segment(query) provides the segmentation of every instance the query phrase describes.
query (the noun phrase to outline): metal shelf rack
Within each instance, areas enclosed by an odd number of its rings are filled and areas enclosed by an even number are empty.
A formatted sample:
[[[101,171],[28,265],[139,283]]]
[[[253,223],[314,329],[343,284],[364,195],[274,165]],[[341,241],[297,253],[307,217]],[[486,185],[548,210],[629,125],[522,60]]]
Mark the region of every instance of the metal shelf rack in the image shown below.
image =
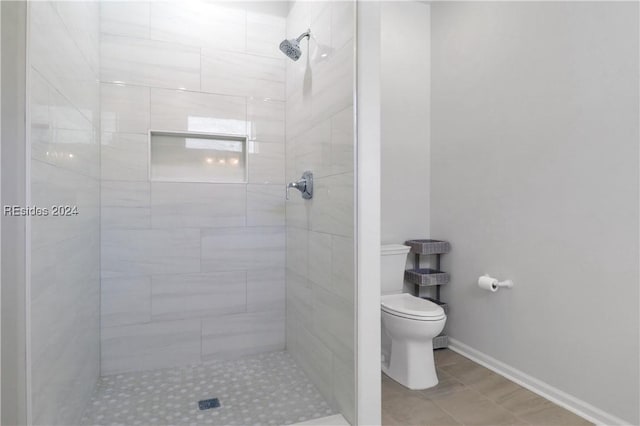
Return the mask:
[[[405,242],[405,244],[411,247],[411,251],[414,255],[414,268],[405,271],[405,279],[409,282],[415,285],[414,289],[417,296],[421,297],[421,289],[435,288],[435,297],[423,297],[441,306],[447,315],[449,311],[449,305],[440,299],[440,286],[449,283],[449,274],[440,270],[440,256],[449,252],[451,248],[450,244],[446,241],[427,239],[413,239]],[[433,339],[434,350],[448,347],[448,337],[443,333]],[[422,256],[435,256],[435,261],[432,268],[421,268],[420,261]]]

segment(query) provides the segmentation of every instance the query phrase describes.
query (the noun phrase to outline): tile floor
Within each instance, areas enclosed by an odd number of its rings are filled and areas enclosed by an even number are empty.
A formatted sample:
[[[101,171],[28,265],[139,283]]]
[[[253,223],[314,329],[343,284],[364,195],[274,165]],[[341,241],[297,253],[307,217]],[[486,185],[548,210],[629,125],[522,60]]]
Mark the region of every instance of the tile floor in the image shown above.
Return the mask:
[[[145,425],[286,425],[336,414],[287,352],[275,352],[228,361],[176,368],[112,375],[101,378],[81,422],[84,425]],[[198,409],[198,400],[218,397],[222,407],[202,411]]]
[[[488,426],[507,425],[524,425],[557,426],[591,425],[587,421],[470,360],[448,349],[442,349],[435,352],[436,365],[440,382],[436,387],[421,391],[410,391],[383,374],[382,387],[382,425],[424,426],[429,425],[484,425]]]

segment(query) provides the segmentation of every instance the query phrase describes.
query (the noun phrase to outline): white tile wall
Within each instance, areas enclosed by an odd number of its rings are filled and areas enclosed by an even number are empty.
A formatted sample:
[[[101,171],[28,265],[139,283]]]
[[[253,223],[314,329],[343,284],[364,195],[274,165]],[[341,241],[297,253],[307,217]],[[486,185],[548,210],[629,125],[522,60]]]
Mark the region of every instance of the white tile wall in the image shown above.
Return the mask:
[[[249,183],[260,184],[279,184],[283,185],[285,182],[285,148],[284,144],[267,142],[249,141],[248,145],[249,163]]]
[[[152,228],[178,228],[182,227],[201,228],[233,227],[246,225],[246,185],[240,184],[173,183],[162,182],[153,182],[151,186],[151,204]]]
[[[268,268],[270,269],[254,270],[247,271],[247,311],[252,312],[265,311],[284,312],[285,308],[285,272],[284,268]]]
[[[256,270],[277,267],[285,267],[285,227],[239,227],[232,228],[202,229],[202,244],[201,265],[202,271]]]
[[[249,97],[247,104],[247,114],[248,134],[250,139],[265,142],[273,142],[285,144],[285,102],[266,99]]]
[[[232,95],[237,95],[284,100],[284,92],[285,58],[273,58],[236,52],[230,52],[217,49],[203,48],[202,53],[202,90],[207,92]]]
[[[99,23],[97,3],[35,2],[29,6],[30,45],[29,100],[31,115],[27,124],[32,143],[31,156],[31,205],[49,209],[54,205],[77,206],[78,215],[63,217],[31,217],[31,267],[30,318],[32,423],[51,425],[77,424],[98,378],[100,366],[99,342],[100,306],[100,181],[99,108],[98,57]]]
[[[218,359],[228,359],[243,355],[248,355],[263,352],[275,351],[284,346],[285,340],[284,320],[285,316],[284,310],[276,311],[252,312],[207,319],[202,321],[202,357],[207,360]]]
[[[101,335],[102,361],[102,375],[120,372],[153,369],[196,363],[200,362],[201,323],[200,319],[190,320],[164,321],[113,327],[103,327]]]
[[[133,37],[138,37],[145,38],[149,36],[150,4],[147,2],[105,1],[107,2],[100,2],[100,30],[102,34],[109,34]]]
[[[349,419],[353,422],[355,409],[354,319],[355,315],[354,244],[353,240],[354,202],[353,66],[354,62],[353,41],[353,2],[297,2],[293,4],[287,20],[287,37],[294,37],[309,27],[313,36],[309,43],[303,42],[303,57],[297,62],[287,62],[286,101],[286,175],[297,176],[307,169],[314,170],[314,198],[308,202],[294,197],[286,203],[287,254],[286,265],[287,347],[325,397]]]
[[[174,229],[123,229],[104,230],[101,237],[102,267],[102,277],[127,277],[143,275],[198,272],[200,268],[200,233],[199,229]]]
[[[159,41],[130,37],[116,36],[102,33],[101,42],[101,81],[106,82],[123,82],[128,84],[179,89],[200,90],[200,52],[198,48]]]
[[[141,277],[106,279],[102,279],[101,284],[101,321],[103,327],[110,327],[124,325],[146,323],[151,321],[151,278],[143,276]]]
[[[107,180],[144,181],[148,180],[148,135],[143,134],[121,133],[114,133],[102,132],[101,141],[101,166],[102,178]]]
[[[285,190],[283,185],[261,185],[249,184],[246,189],[247,203],[247,226],[285,226],[285,202],[284,198]]]
[[[101,185],[101,207],[122,207],[149,208],[150,202],[150,182],[117,181],[102,180]]]
[[[128,86],[123,84],[101,83],[101,113],[102,119],[101,130],[104,132],[116,132],[145,134],[149,129],[150,90],[148,87],[134,86]],[[100,3],[104,6],[112,3]]]
[[[212,47],[233,51],[246,51],[246,17],[247,13],[244,7],[231,4],[226,4],[198,1],[191,2],[150,2],[150,38],[170,42],[195,46]]]
[[[245,97],[239,96],[219,95],[196,92],[157,89],[153,88],[151,92],[151,129],[156,130],[189,131],[227,134],[246,135],[247,101]]]
[[[246,43],[247,41],[247,53],[278,58],[282,59],[282,54],[278,48],[279,44],[282,40],[286,27],[286,21],[279,16],[259,11],[249,11],[248,9],[246,18],[247,26]]]
[[[245,271],[170,275],[152,276],[152,315],[154,320],[183,319],[193,317],[219,316],[231,313],[240,313],[245,311],[247,303],[247,277]]]
[[[285,162],[285,59],[276,48],[285,35],[286,7],[273,3],[171,2],[102,2],[101,66],[102,120],[102,233],[103,319],[102,368],[104,373],[154,368],[284,348],[285,276],[285,206],[284,202]],[[246,135],[249,139],[249,184],[227,184],[148,182],[148,135],[149,129]],[[38,122],[49,123],[49,109],[38,109]],[[163,350],[163,340],[176,338],[184,347],[173,343]],[[45,124],[40,130],[44,137],[50,129]],[[40,94],[46,102],[49,92]]]

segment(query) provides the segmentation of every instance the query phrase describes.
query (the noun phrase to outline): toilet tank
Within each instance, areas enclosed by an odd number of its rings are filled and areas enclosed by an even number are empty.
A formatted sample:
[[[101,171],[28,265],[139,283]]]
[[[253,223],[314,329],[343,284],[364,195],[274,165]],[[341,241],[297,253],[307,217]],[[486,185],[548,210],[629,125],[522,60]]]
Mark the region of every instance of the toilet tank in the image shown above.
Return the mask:
[[[406,265],[407,256],[410,250],[409,246],[399,244],[381,245],[381,294],[393,294],[402,292],[404,285],[404,273]]]

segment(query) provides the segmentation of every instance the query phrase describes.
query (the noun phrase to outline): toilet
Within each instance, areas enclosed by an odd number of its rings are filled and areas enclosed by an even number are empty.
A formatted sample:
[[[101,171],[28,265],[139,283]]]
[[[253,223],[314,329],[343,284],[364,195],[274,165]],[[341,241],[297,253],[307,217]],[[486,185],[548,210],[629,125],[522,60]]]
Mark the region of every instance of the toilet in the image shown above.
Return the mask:
[[[433,353],[433,340],[443,329],[447,318],[442,307],[430,301],[403,292],[404,284],[404,272],[410,247],[403,245],[395,244],[393,245],[383,245],[381,249],[381,306],[382,328],[382,371],[395,381],[412,390],[427,389],[438,384]]]

